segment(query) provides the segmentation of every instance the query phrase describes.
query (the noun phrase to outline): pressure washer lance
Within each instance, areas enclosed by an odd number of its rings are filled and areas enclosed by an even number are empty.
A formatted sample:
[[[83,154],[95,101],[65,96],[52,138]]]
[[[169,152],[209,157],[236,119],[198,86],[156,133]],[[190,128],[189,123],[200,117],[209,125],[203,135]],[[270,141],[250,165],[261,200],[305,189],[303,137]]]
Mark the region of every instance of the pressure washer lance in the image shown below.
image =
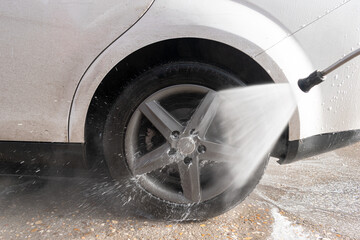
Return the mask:
[[[298,85],[300,89],[304,92],[308,92],[311,88],[323,82],[325,78],[326,74],[327,75],[347,62],[360,55],[360,48],[356,50],[347,55],[330,66],[322,71],[317,70],[310,74],[307,78],[301,79],[298,81]]]

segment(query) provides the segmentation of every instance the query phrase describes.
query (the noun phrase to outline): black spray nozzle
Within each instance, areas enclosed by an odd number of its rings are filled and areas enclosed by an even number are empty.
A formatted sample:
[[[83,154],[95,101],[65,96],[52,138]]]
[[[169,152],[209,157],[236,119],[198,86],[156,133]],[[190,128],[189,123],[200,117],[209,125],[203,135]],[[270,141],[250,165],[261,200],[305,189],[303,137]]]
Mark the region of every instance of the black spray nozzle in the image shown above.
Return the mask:
[[[324,81],[324,76],[322,72],[319,71],[315,71],[312,73],[306,78],[298,80],[298,85],[300,89],[304,92],[308,92],[311,88],[319,84]]]
[[[319,84],[324,81],[324,77],[347,62],[360,55],[360,48],[356,50],[345,56],[344,57],[328,67],[322,71],[316,71],[310,74],[307,78],[301,79],[298,81],[298,85],[300,89],[304,92],[308,92],[311,88]]]

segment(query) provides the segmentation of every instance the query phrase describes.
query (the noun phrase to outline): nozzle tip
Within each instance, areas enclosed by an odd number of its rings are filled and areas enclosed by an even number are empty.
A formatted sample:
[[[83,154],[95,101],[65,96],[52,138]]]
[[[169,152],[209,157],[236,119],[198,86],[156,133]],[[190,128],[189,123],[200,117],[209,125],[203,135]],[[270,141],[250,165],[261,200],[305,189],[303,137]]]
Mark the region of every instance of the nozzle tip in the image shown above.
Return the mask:
[[[306,93],[310,91],[310,89],[324,81],[324,75],[319,71],[315,71],[312,73],[306,78],[298,80],[298,85],[301,90]]]

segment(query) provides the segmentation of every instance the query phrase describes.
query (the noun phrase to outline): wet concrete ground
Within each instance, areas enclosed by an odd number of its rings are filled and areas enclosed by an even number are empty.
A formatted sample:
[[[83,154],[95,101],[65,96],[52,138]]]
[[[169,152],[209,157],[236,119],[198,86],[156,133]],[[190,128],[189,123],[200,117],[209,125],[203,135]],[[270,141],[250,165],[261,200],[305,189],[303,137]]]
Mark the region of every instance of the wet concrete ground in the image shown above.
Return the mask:
[[[360,239],[360,143],[348,148],[329,153],[290,165],[280,166],[272,159],[262,180],[253,193],[240,205],[223,215],[201,222],[178,223],[174,222],[162,222],[151,220],[132,205],[131,188],[129,184],[114,185],[89,179],[55,179],[49,180],[0,176],[0,239],[246,239]],[[129,194],[120,194],[120,188]]]

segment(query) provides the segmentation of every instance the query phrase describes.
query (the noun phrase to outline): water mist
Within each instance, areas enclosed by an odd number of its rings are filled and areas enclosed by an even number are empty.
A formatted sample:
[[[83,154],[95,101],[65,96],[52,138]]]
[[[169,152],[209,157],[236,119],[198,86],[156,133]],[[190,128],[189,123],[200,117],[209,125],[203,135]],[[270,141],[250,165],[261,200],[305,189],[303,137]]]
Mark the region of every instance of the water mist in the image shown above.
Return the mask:
[[[224,147],[230,152],[228,159],[226,159],[228,170],[235,183],[235,187],[240,188],[249,181],[264,159],[268,156],[279,137],[284,130],[296,108],[297,104],[291,88],[289,84],[268,84],[254,86],[237,88],[221,91],[218,93],[221,100],[216,116],[216,129],[222,142]]]

